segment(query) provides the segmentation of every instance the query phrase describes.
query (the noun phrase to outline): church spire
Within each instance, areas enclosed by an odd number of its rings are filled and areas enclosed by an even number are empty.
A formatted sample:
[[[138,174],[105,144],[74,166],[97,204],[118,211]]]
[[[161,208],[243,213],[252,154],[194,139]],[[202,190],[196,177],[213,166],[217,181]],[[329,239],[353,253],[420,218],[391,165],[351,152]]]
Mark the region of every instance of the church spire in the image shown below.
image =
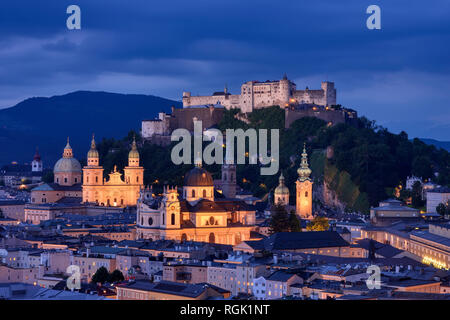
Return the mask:
[[[133,139],[131,150],[129,153],[128,158],[129,167],[130,166],[139,166],[139,153],[137,147],[136,140],[136,136],[134,136]]]
[[[306,143],[304,143],[303,151],[301,155],[302,156],[301,161],[300,167],[297,171],[297,172],[299,176],[299,181],[311,180],[310,178],[311,170],[309,167],[308,163],[308,159],[307,157],[308,155],[306,151]]]
[[[89,151],[88,152],[87,157],[88,161],[88,165],[93,165],[98,166],[99,162],[99,154],[96,148],[95,136],[93,133],[91,143],[91,147]]]

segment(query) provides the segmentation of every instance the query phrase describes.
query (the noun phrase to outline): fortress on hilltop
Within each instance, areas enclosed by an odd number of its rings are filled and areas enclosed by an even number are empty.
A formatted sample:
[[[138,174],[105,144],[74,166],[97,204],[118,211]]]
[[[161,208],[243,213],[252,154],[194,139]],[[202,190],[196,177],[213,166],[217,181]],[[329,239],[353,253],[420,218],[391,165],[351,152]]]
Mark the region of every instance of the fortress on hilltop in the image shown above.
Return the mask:
[[[170,145],[170,135],[175,129],[184,128],[193,132],[193,120],[202,121],[203,128],[206,129],[217,126],[220,122],[226,109],[239,109],[243,116],[255,110],[273,106],[278,106],[285,110],[285,127],[289,128],[295,120],[305,117],[314,117],[324,120],[330,126],[340,123],[354,123],[357,119],[357,114],[355,110],[344,108],[336,104],[336,89],[334,83],[326,81],[321,83],[321,89],[310,90],[307,86],[304,90],[297,90],[296,84],[284,75],[283,79],[263,82],[259,81],[249,81],[242,84],[240,94],[230,94],[226,86],[222,92],[216,92],[209,96],[192,96],[190,92],[183,92],[183,108],[173,108],[171,113],[160,112],[157,119],[143,120],[141,132],[143,138],[155,144],[164,145]]]
[[[192,96],[190,92],[183,92],[183,107],[188,107],[198,105],[222,104],[226,109],[238,108],[244,113],[252,112],[254,109],[258,109],[276,105],[283,107],[294,102],[301,104],[313,104],[323,106],[329,106],[336,105],[336,90],[333,82],[322,82],[321,89],[311,90],[307,87],[303,90],[297,90],[295,83],[289,80],[285,74],[282,80],[268,80],[264,82],[258,81],[249,81],[241,85],[241,94],[230,94],[226,87],[223,92],[216,92],[209,96]]]

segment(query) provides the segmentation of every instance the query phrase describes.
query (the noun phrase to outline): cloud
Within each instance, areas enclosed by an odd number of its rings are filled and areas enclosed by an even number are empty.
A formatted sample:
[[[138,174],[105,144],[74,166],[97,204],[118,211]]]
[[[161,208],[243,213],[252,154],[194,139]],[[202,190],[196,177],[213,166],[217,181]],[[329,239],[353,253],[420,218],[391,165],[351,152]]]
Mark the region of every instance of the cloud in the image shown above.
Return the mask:
[[[378,1],[382,11],[382,30],[370,31],[365,28],[366,8],[372,3],[367,0],[282,1],[240,1],[174,0],[163,2],[135,0],[132,5],[124,5],[122,1],[98,0],[78,0],[82,15],[82,31],[68,31],[65,26],[67,15],[65,11],[71,0],[44,1],[19,0],[5,3],[0,13],[0,106],[9,106],[31,96],[49,96],[81,89],[153,94],[179,100],[182,91],[204,94],[219,90],[226,84],[232,92],[238,92],[242,82],[252,80],[279,79],[285,72],[301,87],[319,88],[321,80],[336,81],[339,102],[397,131],[401,128],[413,135],[425,134],[423,127],[430,128],[431,137],[438,139],[450,139],[446,125],[450,113],[445,106],[450,97],[448,85],[450,46],[450,3],[443,0],[432,0],[427,6],[421,1]]]

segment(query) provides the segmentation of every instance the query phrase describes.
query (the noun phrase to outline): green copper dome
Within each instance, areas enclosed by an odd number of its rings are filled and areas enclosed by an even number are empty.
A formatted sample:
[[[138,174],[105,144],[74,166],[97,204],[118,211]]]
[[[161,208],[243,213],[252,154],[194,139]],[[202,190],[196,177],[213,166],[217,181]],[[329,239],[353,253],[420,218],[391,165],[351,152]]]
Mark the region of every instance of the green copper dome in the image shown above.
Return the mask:
[[[132,144],[132,148],[130,152],[129,153],[129,159],[139,159],[139,151],[138,153],[136,142],[134,137],[134,139]]]
[[[274,194],[277,195],[284,195],[289,194],[289,190],[286,186],[284,182],[285,180],[283,175],[281,172],[279,179],[279,184],[275,189]]]
[[[96,148],[96,145],[94,135],[93,135],[91,143],[91,148],[88,152],[87,156],[88,160],[90,158],[99,158],[99,154]]]
[[[308,162],[306,150],[306,144],[304,144],[304,145],[301,162],[300,167],[297,171],[297,172],[299,176],[298,180],[301,181],[311,180],[310,177],[310,176],[312,172],[308,165]]]

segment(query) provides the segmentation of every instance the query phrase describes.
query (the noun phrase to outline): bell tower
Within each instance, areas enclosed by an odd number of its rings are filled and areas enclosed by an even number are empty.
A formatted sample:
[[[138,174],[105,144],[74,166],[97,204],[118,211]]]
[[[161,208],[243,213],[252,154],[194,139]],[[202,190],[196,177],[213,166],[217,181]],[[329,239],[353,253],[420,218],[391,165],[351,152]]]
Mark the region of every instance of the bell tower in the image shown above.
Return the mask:
[[[128,166],[124,168],[124,172],[125,182],[127,184],[143,187],[143,178],[144,168],[140,166],[140,158],[136,143],[136,139],[134,138],[132,143],[132,147],[128,157]]]
[[[235,198],[236,196],[236,165],[234,164],[228,164],[224,163],[222,166],[222,191],[223,195],[227,198]]]
[[[306,150],[306,143],[304,145],[300,167],[297,171],[299,176],[296,182],[296,213],[300,218],[305,219],[312,219],[312,188],[313,182],[310,176],[312,172],[310,168],[309,168]]]
[[[164,188],[164,193],[162,209],[161,211],[163,215],[162,224],[165,229],[179,229],[181,225],[181,209],[179,199],[179,195],[176,187],[172,187],[166,186]]]
[[[99,165],[99,154],[96,148],[96,144],[94,134],[91,141],[91,147],[87,154],[87,165],[83,167],[83,183],[82,187],[83,195],[83,202],[95,202],[99,203],[102,199],[99,199],[98,191],[96,187],[103,185],[103,167]]]

